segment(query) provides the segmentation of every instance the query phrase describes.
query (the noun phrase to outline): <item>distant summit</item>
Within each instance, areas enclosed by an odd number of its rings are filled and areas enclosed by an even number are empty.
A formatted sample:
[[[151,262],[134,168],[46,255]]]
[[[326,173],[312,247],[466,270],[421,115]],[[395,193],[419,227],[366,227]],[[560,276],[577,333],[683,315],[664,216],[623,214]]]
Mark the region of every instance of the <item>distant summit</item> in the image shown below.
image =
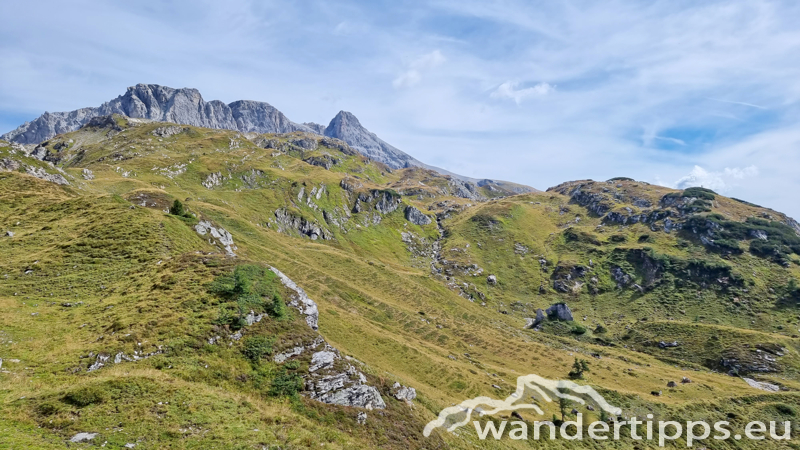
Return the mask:
[[[67,112],[46,112],[38,118],[2,135],[0,139],[23,144],[36,144],[47,140],[59,134],[75,131],[95,117],[119,113],[128,117],[218,129],[236,130],[245,133],[284,133],[300,131],[342,139],[355,150],[394,169],[414,166],[427,168],[466,181],[476,182],[480,185],[491,184],[501,185],[515,192],[528,192],[536,190],[530,187],[502,181],[482,180],[461,176],[439,168],[425,164],[384,141],[361,125],[356,116],[349,112],[341,111],[333,118],[327,127],[316,123],[294,123],[276,108],[265,102],[241,100],[226,104],[220,100],[205,101],[197,89],[189,88],[178,89],[154,84],[139,84],[128,88],[124,94],[97,107],[89,107]]]

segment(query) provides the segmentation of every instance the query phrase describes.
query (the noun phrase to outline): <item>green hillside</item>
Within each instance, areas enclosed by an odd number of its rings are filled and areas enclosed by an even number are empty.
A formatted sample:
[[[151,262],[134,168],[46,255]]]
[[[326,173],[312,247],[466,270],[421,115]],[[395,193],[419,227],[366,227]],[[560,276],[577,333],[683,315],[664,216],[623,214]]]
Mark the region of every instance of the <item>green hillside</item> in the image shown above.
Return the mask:
[[[422,429],[444,408],[481,395],[504,399],[514,390],[517,377],[533,373],[551,379],[567,379],[576,358],[589,361],[582,383],[591,385],[629,416],[651,413],[666,420],[729,420],[739,427],[750,420],[798,420],[800,371],[800,226],[783,214],[699,188],[678,191],[628,179],[574,181],[540,192],[517,195],[496,185],[475,186],[420,168],[392,170],[353,151],[342,141],[310,134],[258,135],[142,121],[113,115],[29,149],[0,142],[0,448],[126,448],[182,449],[531,448],[542,445],[531,442],[478,440],[472,427],[422,437]],[[386,408],[324,404],[323,377],[343,375],[357,392],[378,392]],[[800,425],[793,422],[792,442],[725,441],[712,443],[714,448],[797,448]],[[639,442],[572,442],[559,440],[542,444],[549,448],[649,448]],[[569,305],[574,321],[545,320],[527,329],[539,310],[561,303]],[[750,387],[743,377],[778,386],[777,392]],[[397,384],[417,390],[413,401],[399,399]],[[303,309],[303,291],[317,304],[318,317]],[[547,419],[560,414],[558,404],[542,403]],[[69,443],[79,433],[97,433],[89,442]],[[592,419],[601,413],[580,409]],[[335,355],[323,364],[320,353]]]

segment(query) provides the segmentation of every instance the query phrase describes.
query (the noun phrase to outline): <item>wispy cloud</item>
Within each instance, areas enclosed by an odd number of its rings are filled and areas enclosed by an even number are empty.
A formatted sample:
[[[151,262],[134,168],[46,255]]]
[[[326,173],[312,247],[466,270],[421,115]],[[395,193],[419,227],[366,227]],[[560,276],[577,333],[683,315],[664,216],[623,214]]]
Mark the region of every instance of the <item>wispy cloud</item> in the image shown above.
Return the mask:
[[[446,59],[438,49],[427,54],[422,55],[414,60],[408,65],[408,69],[395,78],[392,84],[396,89],[410,87],[416,85],[421,81],[423,72],[436,67],[444,63]]]
[[[731,180],[742,180],[746,178],[754,177],[758,175],[760,170],[755,166],[750,166],[743,168],[736,167],[732,168],[727,168],[719,172],[709,171],[699,166],[694,166],[690,173],[680,178],[674,183],[674,187],[680,189],[685,189],[689,187],[703,187],[711,189],[724,194],[731,188]]]
[[[628,176],[639,179],[681,180],[698,166],[712,175],[696,181],[716,183],[719,177],[732,195],[799,216],[800,206],[793,194],[800,190],[796,169],[800,164],[800,58],[799,2],[788,0],[712,0],[701,2],[644,2],[628,0],[552,2],[460,0],[436,0],[411,7],[403,2],[300,0],[296,2],[232,0],[223,4],[182,0],[141,5],[128,2],[110,2],[40,0],[36,2],[0,2],[0,16],[16,18],[0,27],[0,124],[6,127],[44,112],[97,105],[124,92],[125,87],[144,81],[199,89],[207,99],[269,101],[294,120],[327,123],[340,108],[354,112],[368,129],[417,158],[467,175],[507,179],[543,188],[571,179]],[[745,168],[756,165],[760,175],[747,175]],[[742,179],[734,172],[726,174],[725,167],[742,169]]]
[[[751,103],[735,101],[725,100],[708,97],[706,97],[707,99],[718,102],[732,104],[740,105],[761,109],[766,110],[767,108],[757,105]]]
[[[516,104],[520,104],[523,100],[534,97],[539,97],[547,95],[556,90],[554,86],[544,82],[535,85],[531,87],[518,89],[519,82],[507,81],[499,86],[490,95],[490,97],[498,99],[512,99]]]

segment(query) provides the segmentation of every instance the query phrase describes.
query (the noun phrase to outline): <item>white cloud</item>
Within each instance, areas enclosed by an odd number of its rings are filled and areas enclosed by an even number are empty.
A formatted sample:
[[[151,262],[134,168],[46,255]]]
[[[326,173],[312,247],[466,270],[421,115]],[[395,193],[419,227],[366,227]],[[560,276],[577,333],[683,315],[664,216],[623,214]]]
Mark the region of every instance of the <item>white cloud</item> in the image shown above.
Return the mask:
[[[673,185],[676,189],[685,189],[691,187],[704,187],[722,193],[730,190],[735,184],[731,185],[731,179],[740,180],[756,176],[760,173],[756,166],[750,166],[743,168],[736,167],[732,168],[726,168],[720,172],[709,171],[700,166],[695,165],[693,169],[686,175],[677,180]]]
[[[444,63],[446,59],[438,49],[432,52],[421,56],[411,62],[408,66],[407,70],[394,79],[392,84],[394,88],[398,89],[410,87],[418,84],[422,79],[422,72],[432,69]]]
[[[507,81],[499,86],[497,89],[490,94],[490,98],[503,99],[510,99],[515,101],[515,103],[519,104],[525,99],[533,97],[541,97],[549,94],[555,90],[555,86],[544,82],[536,84],[535,86],[527,88],[517,89],[519,82]]]

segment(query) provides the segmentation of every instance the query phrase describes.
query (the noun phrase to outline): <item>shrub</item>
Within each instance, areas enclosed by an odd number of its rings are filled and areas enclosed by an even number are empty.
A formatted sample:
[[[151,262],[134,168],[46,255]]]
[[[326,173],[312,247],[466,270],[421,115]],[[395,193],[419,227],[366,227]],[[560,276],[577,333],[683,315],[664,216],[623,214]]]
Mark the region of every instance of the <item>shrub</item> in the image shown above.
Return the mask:
[[[715,200],[716,196],[715,192],[709,189],[700,187],[691,187],[684,190],[681,195],[683,197],[692,197],[705,200]]]
[[[783,415],[790,416],[794,416],[797,414],[796,413],[795,409],[791,406],[784,404],[777,404],[775,407],[778,413]]]
[[[568,374],[570,378],[577,379],[582,379],[584,374],[590,372],[589,362],[584,359],[575,358],[572,369]]]
[[[105,396],[102,390],[95,386],[87,386],[73,391],[65,395],[64,400],[67,403],[82,408],[94,404],[101,403],[105,400]]]
[[[294,397],[299,393],[303,385],[303,379],[299,376],[293,373],[289,373],[284,369],[278,373],[272,381],[271,386],[268,394],[275,397],[284,396]]]
[[[176,199],[175,199],[172,206],[170,207],[169,212],[172,215],[180,216],[184,216],[186,213],[186,211],[183,204],[180,200]]]
[[[273,345],[274,341],[272,338],[265,336],[250,336],[244,339],[242,352],[244,356],[254,363],[258,363],[262,357],[271,355],[273,351]]]
[[[575,324],[572,328],[571,332],[577,335],[581,335],[586,334],[587,330],[585,326],[579,324]]]
[[[261,313],[265,312],[277,319],[287,318],[287,310],[279,292],[279,284],[276,275],[265,267],[245,264],[237,266],[232,273],[224,274],[219,276],[207,286],[207,290],[226,299],[228,303],[221,307],[220,317],[216,322],[221,325],[229,325],[233,327],[241,327],[243,322],[243,316],[251,310]]]

